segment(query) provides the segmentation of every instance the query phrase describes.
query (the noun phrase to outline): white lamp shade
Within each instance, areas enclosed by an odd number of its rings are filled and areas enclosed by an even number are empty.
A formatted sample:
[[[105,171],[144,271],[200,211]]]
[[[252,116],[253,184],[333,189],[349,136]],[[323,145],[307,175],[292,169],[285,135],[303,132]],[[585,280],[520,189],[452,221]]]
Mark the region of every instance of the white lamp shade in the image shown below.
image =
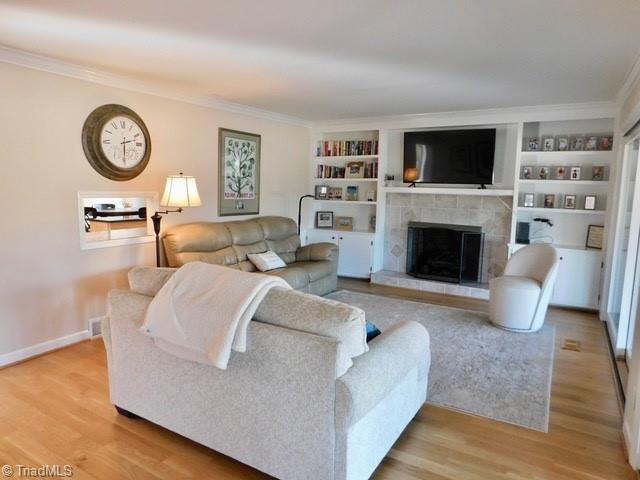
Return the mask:
[[[191,176],[185,176],[181,174],[167,177],[164,193],[161,202],[161,206],[178,208],[187,207],[192,207],[201,206],[202,204],[198,191],[195,178]]]

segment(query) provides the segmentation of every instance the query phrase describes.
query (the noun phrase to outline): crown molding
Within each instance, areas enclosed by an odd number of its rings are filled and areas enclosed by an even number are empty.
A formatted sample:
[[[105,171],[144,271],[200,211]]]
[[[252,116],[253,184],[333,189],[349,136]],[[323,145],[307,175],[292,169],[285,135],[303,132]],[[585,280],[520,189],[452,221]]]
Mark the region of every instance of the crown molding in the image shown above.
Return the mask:
[[[151,82],[139,80],[129,76],[114,74],[94,69],[90,69],[79,65],[48,57],[27,52],[0,45],[0,62],[11,64],[108,86],[155,96],[218,110],[245,115],[277,122],[300,126],[311,127],[311,122],[300,118],[224,100],[214,96],[190,94],[180,90],[161,86]]]
[[[617,102],[612,101],[515,107],[427,113],[355,118],[313,122],[312,126],[313,130],[361,130],[385,128],[424,128],[438,126],[474,125],[542,121],[567,120],[590,118],[615,118],[618,112]]]
[[[636,84],[640,81],[640,51],[639,51],[633,63],[629,69],[626,75],[623,83],[620,89],[616,98],[617,103],[621,107],[625,101],[626,101],[634,86]]]

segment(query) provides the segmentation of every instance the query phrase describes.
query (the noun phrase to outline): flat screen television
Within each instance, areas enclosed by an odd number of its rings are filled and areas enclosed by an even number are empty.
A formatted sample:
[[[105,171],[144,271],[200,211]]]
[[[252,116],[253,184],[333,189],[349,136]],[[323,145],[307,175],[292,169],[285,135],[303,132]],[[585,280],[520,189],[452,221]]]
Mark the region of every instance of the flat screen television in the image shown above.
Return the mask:
[[[496,135],[496,129],[469,129],[465,130],[453,130],[404,132],[404,169],[403,180],[407,183],[473,184],[485,185],[493,183],[493,173]]]

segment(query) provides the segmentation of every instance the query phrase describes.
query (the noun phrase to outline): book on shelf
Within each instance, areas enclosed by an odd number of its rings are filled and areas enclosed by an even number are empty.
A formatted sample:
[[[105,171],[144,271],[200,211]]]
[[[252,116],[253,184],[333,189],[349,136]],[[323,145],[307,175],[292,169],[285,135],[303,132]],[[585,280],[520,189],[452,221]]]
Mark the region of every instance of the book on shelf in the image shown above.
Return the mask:
[[[317,142],[316,156],[346,156],[377,155],[378,151],[378,140],[322,140]]]
[[[316,176],[317,179],[341,179],[345,178],[346,168],[330,165],[320,164],[317,165]],[[378,161],[369,162],[364,165],[364,177],[360,178],[378,178]]]

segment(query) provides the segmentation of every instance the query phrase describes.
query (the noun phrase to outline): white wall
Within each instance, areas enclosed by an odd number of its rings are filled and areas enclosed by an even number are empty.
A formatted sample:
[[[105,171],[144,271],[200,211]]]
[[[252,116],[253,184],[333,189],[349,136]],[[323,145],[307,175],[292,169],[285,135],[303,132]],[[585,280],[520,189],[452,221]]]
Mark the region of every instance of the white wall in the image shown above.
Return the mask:
[[[4,217],[0,223],[0,361],[4,354],[85,330],[87,320],[104,314],[106,294],[110,288],[126,286],[126,270],[137,264],[154,265],[154,245],[148,244],[81,251],[78,235],[77,191],[161,191],[166,175],[182,171],[197,178],[203,206],[164,217],[163,228],[172,224],[217,219],[217,150],[218,128],[222,127],[262,134],[261,197],[261,215],[274,214],[296,218],[298,197],[308,191],[308,151],[310,138],[308,128],[215,110],[6,64],[0,63],[0,203]],[[92,170],[83,153],[80,134],[84,120],[93,109],[105,103],[118,103],[130,107],[143,118],[151,134],[152,152],[149,167],[137,178],[128,182],[112,182]]]

